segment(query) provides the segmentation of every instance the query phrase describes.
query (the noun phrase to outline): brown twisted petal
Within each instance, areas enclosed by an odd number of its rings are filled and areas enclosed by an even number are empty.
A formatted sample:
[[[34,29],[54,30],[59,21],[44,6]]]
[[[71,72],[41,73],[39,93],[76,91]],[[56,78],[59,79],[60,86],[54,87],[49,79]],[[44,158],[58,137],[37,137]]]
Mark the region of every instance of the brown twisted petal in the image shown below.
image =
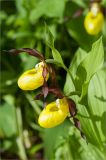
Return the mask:
[[[44,61],[44,58],[42,54],[36,50],[35,49],[25,48],[22,48],[18,49],[12,49],[5,52],[8,52],[12,54],[19,54],[23,52],[26,52],[32,56],[39,58],[41,61]]]

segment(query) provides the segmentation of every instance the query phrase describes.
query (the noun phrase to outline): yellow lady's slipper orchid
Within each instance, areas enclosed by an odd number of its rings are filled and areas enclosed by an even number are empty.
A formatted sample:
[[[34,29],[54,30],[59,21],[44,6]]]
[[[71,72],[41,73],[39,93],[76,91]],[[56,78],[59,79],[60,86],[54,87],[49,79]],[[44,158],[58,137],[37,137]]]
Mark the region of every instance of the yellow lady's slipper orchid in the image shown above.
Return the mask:
[[[85,18],[84,23],[85,28],[87,32],[91,35],[97,35],[102,29],[104,21],[104,17],[102,12],[100,10],[99,6],[96,4],[94,4],[91,9],[91,10],[87,15]]]
[[[43,85],[44,81],[44,79],[42,75],[44,64],[45,63],[41,62],[35,66],[36,67],[32,69],[24,72],[20,77],[18,80],[18,86],[23,90],[33,90],[38,88]],[[49,77],[49,73],[48,75],[47,73],[46,79],[47,81]]]
[[[40,125],[41,126],[45,128],[51,128],[56,126],[63,122],[67,116],[69,112],[69,108],[68,103],[66,99],[67,98],[62,98],[64,99],[58,99],[54,102],[51,103],[46,106],[40,114],[38,121],[38,122]]]

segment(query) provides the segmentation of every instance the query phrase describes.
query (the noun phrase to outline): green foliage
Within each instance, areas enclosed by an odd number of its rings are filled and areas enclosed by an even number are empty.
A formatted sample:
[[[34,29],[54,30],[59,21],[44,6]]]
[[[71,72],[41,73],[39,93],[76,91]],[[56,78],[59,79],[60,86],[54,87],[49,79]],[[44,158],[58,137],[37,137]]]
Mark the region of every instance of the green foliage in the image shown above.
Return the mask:
[[[10,73],[7,71],[2,71],[1,75],[1,79],[2,83],[0,85],[0,92],[3,93],[12,93],[16,92],[17,87],[15,83],[16,81],[15,75],[12,71],[12,73]],[[11,87],[12,85],[12,89]]]
[[[48,16],[46,17],[51,17],[62,18],[65,7],[65,4],[66,0],[58,1],[60,0],[53,0],[55,1],[48,0],[47,4],[46,1],[47,0],[42,0],[38,2],[37,3],[35,7],[31,12],[30,15],[30,19],[32,23],[36,22],[37,18],[38,19],[43,15]],[[58,6],[60,6],[60,9],[58,9]]]
[[[106,75],[106,70],[104,69],[98,70],[102,67],[104,58],[103,57],[103,49],[101,41],[101,39],[98,40],[98,41],[93,44],[92,49],[89,53],[87,53],[80,49],[77,51],[71,65],[70,69],[73,76],[74,77],[76,77],[78,73],[79,77],[80,75],[79,82],[77,82],[77,83],[82,90],[85,82],[83,80],[83,76],[85,76],[84,79],[88,78],[88,86],[87,88],[83,88],[87,90],[85,90],[85,94],[82,92],[82,96],[84,95],[86,95],[86,98],[84,102],[83,100],[83,105],[79,104],[79,101],[81,104],[81,98],[77,96],[73,96],[73,99],[76,100],[78,109],[78,118],[79,118],[83,129],[88,141],[97,147],[105,154],[105,148],[104,144],[106,140],[105,133],[105,113],[106,107],[105,109],[106,103],[106,95],[105,93],[106,83],[105,77],[106,79],[105,73]],[[67,77],[64,89],[66,94],[67,92],[69,93],[73,90],[74,90],[77,85],[75,87],[73,84],[71,79],[68,74]],[[82,65],[86,72],[87,73],[88,73],[88,77],[86,76],[87,74],[86,74],[82,72],[83,70],[79,68],[82,67]],[[83,55],[85,54],[85,58],[83,57],[83,59],[81,55]],[[91,66],[89,63],[89,62],[92,64]],[[70,87],[68,87],[69,85],[67,84],[70,84]],[[94,57],[93,54],[96,54]],[[98,59],[96,62],[96,58]],[[88,64],[87,66],[87,62],[88,60]],[[91,59],[88,58],[92,57],[91,58]],[[84,65],[85,63],[85,67]]]
[[[81,47],[87,50],[89,50],[90,49],[92,44],[97,38],[98,37],[90,36],[88,35],[85,30],[84,25],[84,19],[85,15],[83,12],[80,17],[72,19],[71,20],[67,22],[66,26],[67,28],[67,30],[72,37],[76,40]],[[71,16],[77,11],[78,7],[75,3],[82,3],[84,5],[84,2],[78,1],[78,2],[75,0],[70,3],[68,3],[66,7],[67,7],[66,10],[66,16],[72,15]],[[74,9],[70,10],[70,8],[71,7]],[[80,6],[83,7],[84,7],[84,6]]]
[[[6,101],[5,101],[1,103],[0,112],[0,137],[5,138],[3,137],[7,137],[8,138],[13,136],[17,134],[17,129],[16,116],[15,109],[13,105],[12,103],[11,105],[11,101],[13,101],[13,97],[12,97],[8,95],[8,96],[4,98],[8,100],[9,99],[10,103],[10,105],[8,101],[7,100],[7,104]]]
[[[57,65],[58,63],[62,66],[64,66],[64,63],[60,53],[59,53],[57,49],[56,51],[56,48],[54,46],[54,38],[48,27],[46,25],[47,35],[48,35],[47,40],[47,45],[51,48],[53,57],[55,62],[57,61]]]
[[[81,91],[81,98],[80,102],[86,94],[87,93],[87,89],[89,82],[91,78],[97,70],[101,67],[102,67],[104,60],[104,52],[102,43],[102,39],[99,39],[98,41],[94,43],[91,50],[85,58],[80,64],[77,69],[76,74],[75,81],[76,85],[75,88],[80,91]]]
[[[105,47],[106,41],[106,21],[103,27],[103,31],[97,36],[91,36],[85,31],[83,23],[85,15],[87,14],[89,6],[89,0],[73,0],[69,1],[65,0],[22,0],[8,1],[1,1],[2,7],[0,14],[0,23],[2,31],[1,34],[1,42],[0,44],[1,50],[6,50],[14,48],[34,48],[40,51],[47,58],[46,62],[52,64],[55,68],[59,87],[63,90],[65,95],[74,100],[76,104],[78,112],[76,116],[80,121],[82,130],[86,137],[87,142],[81,138],[80,134],[73,124],[72,118],[68,118],[60,125],[51,129],[43,129],[38,124],[38,116],[42,109],[43,103],[42,101],[36,101],[33,99],[40,91],[23,92],[18,88],[17,83],[18,78],[22,72],[32,68],[39,62],[35,57],[30,56],[25,53],[15,56],[2,52],[0,61],[1,65],[0,90],[1,101],[0,112],[0,134],[1,142],[0,147],[1,151],[1,159],[19,159],[23,160],[32,159],[73,160],[105,160],[106,154],[106,126],[105,128],[106,120],[106,51]],[[84,11],[77,17],[73,16],[81,9]],[[102,4],[105,8],[106,0],[102,0]],[[52,97],[48,97],[48,101],[53,101]]]
[[[102,38],[101,38],[95,42],[92,46],[92,50],[88,53],[81,49],[78,50],[74,58],[73,59],[72,63],[68,71],[67,69],[68,74],[65,86],[65,90],[64,88],[66,94],[71,92],[75,90],[75,91],[79,91],[81,93],[80,97],[73,96],[78,106],[78,116],[80,120],[82,125],[82,129],[83,129],[88,141],[92,144],[99,148],[103,154],[104,157],[105,155],[105,144],[106,138],[104,133],[105,131],[105,126],[101,124],[105,124],[105,105],[106,100],[105,91],[106,86],[105,79],[106,70],[102,70],[98,72],[97,71],[101,68],[103,67],[104,57],[104,53],[102,41]],[[54,43],[53,36],[49,32],[50,37],[49,38],[50,42],[53,42],[53,44],[49,44],[49,46],[52,50],[52,54],[54,59],[54,63],[52,60],[53,63],[58,65],[59,62],[64,69],[66,67],[63,62],[61,58],[61,54],[58,52],[53,52],[54,50]],[[70,71],[72,75],[70,77],[69,71]],[[103,128],[101,131],[101,125],[102,127]],[[98,115],[98,111],[99,109],[99,113]],[[50,62],[50,61],[51,60],[47,61]],[[99,73],[100,75],[97,74]],[[73,81],[74,78],[74,83]],[[102,95],[99,94],[101,93]]]
[[[105,128],[105,114],[106,110],[105,91],[105,84],[106,86],[105,79],[105,69],[102,69],[94,75],[90,82],[88,89],[88,106],[82,106],[78,104],[79,108],[79,117],[82,124],[82,128],[83,128],[89,141],[97,147],[105,154],[105,140],[106,142],[105,130],[102,128]]]
[[[45,156],[49,158],[47,159],[53,158],[54,156],[54,154],[53,154],[57,146],[61,142],[62,138],[67,138],[68,136],[68,134],[70,126],[70,122],[67,120],[66,122],[56,127],[49,129],[45,129],[43,135],[44,144],[45,152]],[[52,136],[52,140],[51,138]]]

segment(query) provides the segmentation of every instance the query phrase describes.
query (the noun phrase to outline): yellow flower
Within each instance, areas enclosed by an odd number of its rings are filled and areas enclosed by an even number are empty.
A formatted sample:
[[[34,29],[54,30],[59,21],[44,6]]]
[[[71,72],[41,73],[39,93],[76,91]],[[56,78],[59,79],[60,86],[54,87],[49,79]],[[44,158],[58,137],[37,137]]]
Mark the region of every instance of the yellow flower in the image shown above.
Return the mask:
[[[89,12],[85,18],[84,23],[85,28],[87,32],[91,35],[97,35],[102,29],[104,21],[104,17],[102,12],[101,12],[99,7],[95,2],[92,7],[90,12]]]
[[[18,80],[18,84],[19,88],[21,88],[23,90],[33,90],[38,88],[43,85],[44,81],[44,79],[42,75],[44,63],[42,62],[41,62],[35,66],[36,67],[32,69],[24,72],[20,77]],[[49,77],[49,73],[48,75],[47,73],[46,79],[47,81]]]
[[[41,126],[45,128],[51,128],[56,126],[63,122],[67,116],[69,112],[69,108],[68,103],[66,99],[67,98],[62,98],[64,99],[58,99],[54,102],[51,103],[46,106],[40,114],[38,121],[38,122],[40,125]]]

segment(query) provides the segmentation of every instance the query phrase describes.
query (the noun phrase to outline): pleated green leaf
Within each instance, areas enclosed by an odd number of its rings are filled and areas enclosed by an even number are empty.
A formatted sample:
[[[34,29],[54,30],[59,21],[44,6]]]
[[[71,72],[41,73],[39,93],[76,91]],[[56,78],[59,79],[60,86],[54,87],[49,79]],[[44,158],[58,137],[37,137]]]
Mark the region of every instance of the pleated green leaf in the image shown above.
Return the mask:
[[[53,159],[58,160],[65,160],[63,159],[68,160],[105,160],[105,158],[103,154],[94,146],[91,144],[87,144],[86,141],[83,140],[78,133],[78,132],[75,127],[70,127],[70,132],[69,136],[65,139],[64,137],[63,139],[59,145],[58,146],[55,153],[55,158]],[[76,148],[77,145],[77,150]]]
[[[105,127],[106,121],[106,69],[102,69],[104,70],[99,71],[92,79],[89,86],[88,91],[88,100],[89,110],[92,114],[93,112],[95,117],[96,115],[97,119],[96,123],[101,139],[101,141],[104,142],[106,141],[106,125]]]
[[[81,91],[81,93],[80,102],[85,104],[86,103],[86,99],[84,99],[87,93],[88,87],[89,82],[91,78],[96,72],[97,71],[102,67],[104,60],[104,53],[102,41],[102,38],[101,38],[95,42],[92,46],[92,49],[91,50],[85,58],[79,65],[77,69],[75,80],[75,86],[77,90]]]
[[[103,156],[105,153],[104,149],[105,151],[106,133],[105,125],[106,123],[106,75],[106,70],[98,70],[102,67],[104,59],[103,48],[101,39],[100,39],[92,45],[92,50],[88,54],[84,51],[80,49],[76,52],[75,56],[70,66],[70,70],[74,78],[77,74],[79,77],[79,81],[77,81],[77,85],[80,87],[76,86],[77,90],[75,88],[73,83],[69,75],[67,73],[66,82],[64,88],[64,90],[65,94],[69,93],[73,91],[78,91],[78,90],[83,91],[85,88],[86,100],[83,104],[84,105],[79,104],[79,97],[77,96],[71,96],[70,98],[74,99],[77,104],[78,113],[78,117],[81,123],[82,128],[87,138],[88,143],[90,143],[96,146],[100,151]],[[84,68],[85,69],[83,70],[87,72],[82,72],[82,68]],[[84,82],[87,82],[87,86],[86,88],[86,83]]]
[[[106,126],[105,128],[106,120],[106,69],[101,69],[103,70],[98,71],[93,77],[90,82],[88,89],[88,106],[78,105],[79,117],[82,127],[83,130],[87,138],[88,142],[92,143],[94,145],[100,149],[103,153],[105,156],[106,133]]]

